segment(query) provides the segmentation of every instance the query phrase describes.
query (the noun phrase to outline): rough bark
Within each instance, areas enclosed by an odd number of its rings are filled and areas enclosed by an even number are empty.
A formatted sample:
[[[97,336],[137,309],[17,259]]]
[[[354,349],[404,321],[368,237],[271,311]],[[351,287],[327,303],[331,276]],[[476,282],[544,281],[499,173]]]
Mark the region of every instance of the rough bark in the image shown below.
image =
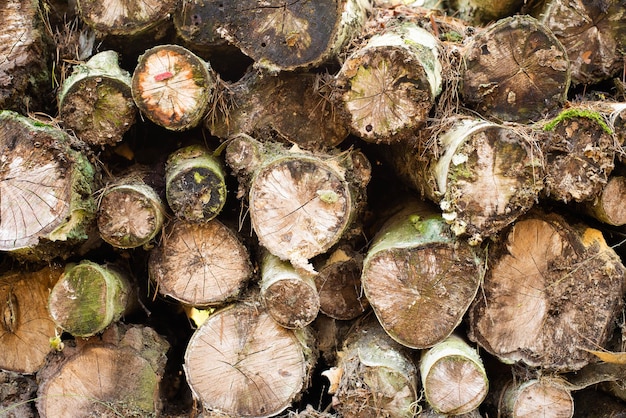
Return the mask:
[[[525,122],[538,120],[551,110],[560,106],[566,99],[570,81],[569,63],[566,51],[559,41],[546,27],[530,16],[515,16],[498,21],[473,37],[464,50],[460,92],[466,105],[471,106],[487,118],[503,121]]]
[[[526,2],[523,0],[450,0],[449,7],[454,16],[467,21],[472,24],[479,26],[491,23],[492,22],[516,14]]]
[[[45,368],[38,374],[39,384],[37,400],[37,410],[42,418],[67,417],[137,417],[158,416],[161,407],[159,395],[159,385],[164,372],[169,344],[151,328],[134,325],[128,326],[112,326],[102,337],[77,342],[76,347],[66,346],[62,352],[51,358]]]
[[[471,243],[479,243],[485,238],[497,233],[527,211],[534,205],[543,186],[543,159],[538,145],[521,131],[479,119],[458,117],[448,119],[446,127],[431,136],[432,131],[423,131],[430,145],[417,144],[413,149],[404,144],[391,148],[391,164],[396,173],[411,186],[421,192],[439,205],[446,220],[451,223],[453,232],[458,235],[468,235]]]
[[[218,305],[236,297],[246,285],[252,274],[252,268],[248,251],[234,231],[216,219],[207,222],[194,223],[178,220],[172,222],[165,227],[160,244],[151,251],[148,268],[151,279],[156,283],[157,289],[162,295],[169,296],[186,304],[196,306]]]
[[[40,12],[39,0],[7,0],[0,3],[0,109],[10,109],[24,113],[28,111],[47,110],[45,102],[51,98],[41,94],[42,90],[51,83],[48,63],[50,62],[50,43],[49,34],[45,31]]]
[[[624,205],[624,199],[626,196],[626,177],[620,176],[611,176],[598,196],[594,200],[582,202],[577,208],[581,212],[609,225],[620,226],[626,224],[626,208]]]
[[[28,272],[23,270],[4,273],[0,277],[0,306],[1,312],[0,335],[0,344],[2,351],[0,358],[0,369],[29,374],[35,373],[43,366],[46,355],[51,351],[50,340],[55,334],[55,325],[48,312],[47,305],[48,296],[51,289],[57,281],[63,270],[57,267],[47,267],[38,271]]]
[[[482,277],[481,254],[467,243],[456,238],[442,217],[426,204],[414,202],[408,204],[388,220],[374,238],[363,263],[362,283],[365,294],[383,328],[395,340],[408,347],[420,349],[430,347],[448,337],[460,322],[478,290]]]
[[[211,9],[209,15],[219,15],[217,32],[255,61],[257,66],[274,72],[287,71],[321,65],[330,60],[359,33],[365,21],[368,3],[362,0],[321,0],[313,2],[274,0],[267,2],[255,0],[248,0],[236,2],[225,2],[213,0],[208,4]]]
[[[571,394],[561,379],[545,377],[547,378],[536,379],[520,382],[510,382],[508,386],[503,391],[501,398],[500,412],[503,417],[520,418],[529,418],[539,416],[549,418],[572,418],[574,411],[574,402]]]
[[[389,29],[370,38],[366,45],[351,53],[345,61],[336,77],[336,83],[339,88],[339,105],[344,107],[350,116],[350,127],[352,133],[369,142],[397,142],[425,124],[435,100],[441,91],[442,81],[442,67],[439,61],[440,47],[437,37],[413,23],[395,24],[388,22]]]
[[[562,111],[558,116],[542,125],[542,129],[548,133],[543,146],[546,163],[545,194],[555,200],[580,202],[596,198],[605,186],[614,167],[616,145],[613,131],[603,118],[602,114],[582,105],[571,107]]]
[[[405,348],[389,338],[373,317],[363,321],[348,336],[336,366],[322,373],[330,380],[329,392],[333,394],[333,407],[340,415],[347,418],[402,417],[413,417],[417,409],[418,371],[410,354]]]
[[[124,314],[129,313],[132,307],[136,305],[134,300],[135,294],[132,284],[127,273],[114,266],[101,265],[86,260],[74,265],[68,265],[64,273],[52,289],[48,301],[48,309],[52,319],[58,327],[77,337],[90,337],[102,331],[111,324],[119,320]]]
[[[339,145],[349,134],[347,115],[331,101],[331,95],[334,88],[334,82],[329,76],[304,72],[284,72],[276,76],[264,75],[255,70],[247,72],[240,80],[225,87],[221,104],[215,103],[206,120],[206,125],[213,135],[226,139],[236,134],[244,133],[253,136],[271,137],[295,144],[305,149],[322,149]]]
[[[249,302],[240,302],[215,313],[193,334],[186,350],[184,368],[187,379],[196,399],[209,411],[237,417],[267,417],[277,415],[291,405],[306,387],[313,366],[316,360],[316,354],[307,329],[290,330],[280,326],[260,305]]]
[[[20,257],[44,260],[59,256],[69,256],[72,248],[84,243],[94,228],[96,206],[93,195],[96,187],[95,181],[96,171],[84,153],[73,148],[69,136],[62,130],[30,119],[10,111],[1,111],[0,119],[0,250],[12,252]]]
[[[571,64],[572,82],[578,84],[592,84],[611,77],[624,68],[623,56],[626,45],[626,10],[621,2],[617,0],[595,1],[580,1],[547,0],[540,2],[529,12],[553,32],[566,49]]]
[[[297,268],[312,271],[309,259],[325,252],[338,242],[340,238],[350,235],[352,224],[356,220],[364,202],[365,188],[370,179],[371,167],[364,154],[354,149],[339,153],[308,153],[294,146],[290,151],[275,143],[261,143],[246,135],[240,135],[230,141],[226,151],[226,161],[239,177],[240,189],[239,196],[248,195],[250,218],[261,245],[281,259],[288,260]]]
[[[0,370],[0,415],[6,418],[38,418],[31,400],[36,397],[37,385],[34,376],[27,376],[17,373]]]
[[[192,222],[209,221],[217,216],[225,205],[227,194],[225,174],[221,161],[206,148],[200,145],[192,145],[177,150],[169,156],[166,165],[166,199],[176,217]]]
[[[530,366],[562,371],[578,370],[593,360],[593,355],[584,350],[596,350],[607,342],[613,331],[615,315],[621,310],[624,291],[624,267],[613,249],[607,245],[599,231],[581,224],[569,224],[562,216],[537,212],[518,221],[503,238],[500,248],[491,247],[488,263],[490,267],[485,277],[482,294],[474,302],[469,312],[470,338],[478,343],[487,351],[507,363],[522,362]]]
[[[314,280],[311,276],[297,272],[291,264],[279,258],[264,250],[260,260],[260,268],[261,278],[259,283],[261,300],[268,312],[277,323],[286,328],[302,328],[308,325],[317,317],[320,306],[320,298]]]
[[[425,398],[428,403],[434,410],[444,414],[455,415],[467,414],[477,409],[486,397],[489,387],[489,383],[484,365],[476,350],[470,346],[458,335],[453,334],[431,348],[422,352],[420,363],[420,375]]]
[[[105,145],[113,145],[121,141],[124,135],[135,122],[137,110],[131,94],[131,78],[128,72],[120,68],[118,63],[119,55],[114,51],[105,51],[95,55],[85,63],[76,65],[73,69],[72,75],[65,79],[58,93],[59,116],[63,122],[65,128],[73,131],[82,140],[93,147],[101,147]]]
[[[177,45],[159,45],[148,50],[138,58],[138,64],[135,68],[132,78],[132,93],[134,101],[142,114],[155,123],[169,130],[178,131],[190,129],[200,124],[208,110],[212,92],[215,84],[215,77],[209,64],[185,48]]]

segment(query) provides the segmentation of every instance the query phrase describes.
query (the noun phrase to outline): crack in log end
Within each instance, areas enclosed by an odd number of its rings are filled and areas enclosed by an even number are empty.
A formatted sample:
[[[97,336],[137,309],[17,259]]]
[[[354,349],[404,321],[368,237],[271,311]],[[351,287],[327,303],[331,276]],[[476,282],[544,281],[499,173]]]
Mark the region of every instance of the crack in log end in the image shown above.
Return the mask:
[[[10,333],[14,333],[17,329],[18,320],[19,316],[19,306],[17,297],[13,291],[10,287],[7,296],[6,302],[3,307],[2,312],[2,323],[5,330]]]

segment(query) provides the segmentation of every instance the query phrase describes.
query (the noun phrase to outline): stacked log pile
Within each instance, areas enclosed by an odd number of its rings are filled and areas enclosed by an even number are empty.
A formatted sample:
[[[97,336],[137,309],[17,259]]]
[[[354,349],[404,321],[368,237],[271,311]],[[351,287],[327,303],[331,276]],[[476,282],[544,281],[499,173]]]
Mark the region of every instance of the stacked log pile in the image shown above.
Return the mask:
[[[399,0],[233,1],[202,0],[120,1],[5,0],[0,7],[0,417],[162,416],[167,417],[443,417],[617,416],[626,412],[625,238],[626,153],[626,4],[622,1],[403,1]]]

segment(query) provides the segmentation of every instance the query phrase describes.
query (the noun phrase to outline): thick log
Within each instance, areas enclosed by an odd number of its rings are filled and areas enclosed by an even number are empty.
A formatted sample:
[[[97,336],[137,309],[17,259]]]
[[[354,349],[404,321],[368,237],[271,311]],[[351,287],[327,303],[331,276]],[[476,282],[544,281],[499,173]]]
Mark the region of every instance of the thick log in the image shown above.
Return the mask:
[[[69,136],[58,128],[35,121],[10,111],[1,111],[0,116],[0,235],[0,250],[11,252],[21,257],[43,260],[59,256],[67,257],[73,248],[86,242],[94,228],[96,205],[94,198],[96,169],[87,158],[86,153],[75,150]]]
[[[226,150],[226,161],[238,176],[240,185],[239,197],[248,196],[250,218],[261,245],[279,258],[290,261],[296,268],[312,271],[309,259],[325,252],[342,238],[354,233],[351,229],[364,203],[365,189],[371,174],[371,167],[364,154],[357,150],[351,150],[339,153],[312,153],[301,150],[297,147],[288,150],[275,143],[261,143],[246,135],[240,135],[231,140]]]
[[[572,418],[574,411],[574,402],[570,391],[561,379],[546,377],[545,378],[535,379],[519,382],[510,382],[508,386],[502,391],[500,409],[499,413],[504,417],[519,418],[529,418],[539,416],[549,418]]]
[[[134,300],[135,294],[132,284],[127,273],[112,265],[102,265],[86,260],[74,265],[68,265],[64,273],[52,289],[48,301],[48,308],[51,317],[57,326],[76,337],[90,337],[100,332],[129,312],[137,304]]]
[[[78,342],[75,348],[66,345],[65,349],[50,361],[38,375],[39,385],[37,400],[37,410],[42,418],[50,418],[74,416],[128,416],[158,416],[161,406],[159,395],[159,388],[167,359],[165,355],[169,348],[167,341],[150,328],[136,325],[126,326],[119,325],[108,329],[102,337]]]
[[[218,32],[220,21],[219,7],[213,1],[183,0],[178,2],[178,6],[173,14],[173,22],[178,37],[184,42],[187,47],[208,52],[217,48],[224,46],[227,42]]]
[[[626,10],[621,2],[617,0],[596,1],[568,0],[547,0],[537,2],[534,8],[529,12],[553,32],[566,49],[571,65],[572,81],[576,84],[591,84],[596,83],[615,75],[624,68],[623,53],[626,43]]]
[[[214,218],[220,213],[226,202],[227,193],[224,169],[220,160],[205,147],[200,145],[192,145],[177,150],[168,157],[166,165],[166,199],[176,217],[193,222],[208,221]]]
[[[197,223],[176,220],[167,225],[158,246],[151,251],[148,268],[151,279],[156,283],[158,292],[165,296],[169,296],[186,304],[196,306],[218,305],[236,297],[246,285],[252,274],[252,268],[248,251],[234,231],[216,219],[207,222]]]
[[[458,18],[465,20],[471,24],[479,26],[491,23],[492,22],[516,14],[526,2],[523,0],[450,0],[448,6],[452,15]]]
[[[0,369],[27,374],[36,373],[44,364],[46,355],[51,351],[50,340],[55,334],[55,324],[50,317],[47,307],[48,296],[51,289],[57,281],[62,273],[61,268],[52,266],[34,272],[20,271],[14,271],[0,275],[0,344],[3,353],[0,357]]]
[[[620,176],[611,176],[597,197],[593,200],[583,202],[577,206],[577,210],[598,220],[609,225],[620,226],[626,224],[626,209],[623,203],[626,196],[626,177]]]
[[[307,329],[290,330],[280,326],[259,304],[248,302],[239,302],[215,313],[193,334],[186,349],[184,369],[187,380],[196,399],[207,409],[215,413],[241,417],[267,417],[279,414],[293,403],[305,388],[317,356]]]
[[[453,334],[431,348],[422,352],[420,363],[420,375],[426,401],[436,412],[452,415],[466,414],[478,409],[488,393],[489,383],[486,371],[481,358],[475,349],[467,344],[460,336]]]
[[[50,34],[45,31],[41,16],[40,2],[36,0],[7,0],[0,3],[0,109],[9,109],[25,113],[29,111],[48,110],[46,101],[50,101],[52,96],[46,97],[41,92],[51,84],[49,67],[50,57]]]
[[[119,55],[114,51],[105,51],[95,55],[85,63],[74,66],[72,74],[65,79],[59,90],[58,95],[59,116],[62,120],[65,128],[71,130],[81,139],[88,144],[95,147],[101,147],[105,145],[113,145],[121,141],[124,135],[135,122],[137,110],[131,94],[131,77],[128,72],[120,68],[118,63]]]
[[[566,202],[573,201],[580,202],[596,198],[601,192],[613,170],[616,151],[616,142],[613,131],[604,119],[601,113],[582,105],[571,107],[562,111],[559,115],[543,124],[542,129],[548,133],[543,146],[546,163],[546,172],[544,193],[553,199]]]
[[[543,161],[540,149],[533,139],[519,130],[478,119],[458,117],[448,119],[446,125],[431,138],[432,131],[424,131],[425,139],[417,139],[423,143],[412,148],[402,145],[391,148],[391,165],[400,178],[438,204],[443,212],[443,216],[452,226],[452,230],[458,235],[468,235],[471,243],[479,243],[486,237],[494,235],[530,209],[538,199],[539,193],[543,188]]]
[[[448,337],[460,322],[478,290],[483,274],[480,252],[465,242],[457,239],[441,216],[425,203],[411,202],[390,218],[373,239],[363,264],[362,283],[365,294],[383,328],[395,340],[408,347],[420,349],[430,347]]]
[[[133,98],[140,111],[149,119],[158,125],[170,130],[177,131],[187,130],[199,125],[208,110],[212,92],[215,86],[215,78],[209,63],[203,60],[185,48],[177,45],[160,45],[147,50],[138,59],[138,64],[133,72],[131,85]]]
[[[409,351],[403,346],[390,339],[374,318],[360,322],[347,338],[336,366],[321,373],[330,380],[329,393],[333,394],[333,408],[343,417],[349,418],[362,417],[413,417],[417,409],[418,371]]]
[[[268,312],[277,323],[286,328],[302,328],[308,325],[317,317],[320,307],[320,298],[313,277],[299,272],[288,262],[281,260],[267,251],[263,251],[263,255],[260,258],[260,298]]]
[[[390,28],[383,33],[372,36],[366,44],[349,55],[336,77],[338,104],[344,107],[350,116],[350,127],[352,133],[369,142],[397,142],[425,124],[435,100],[441,91],[442,83],[442,67],[439,61],[440,47],[437,37],[413,23],[395,24],[388,22]]]
[[[460,92],[466,105],[471,106],[487,118],[503,121],[525,122],[538,120],[548,112],[560,106],[566,99],[570,81],[569,63],[566,51],[557,38],[542,24],[530,16],[515,16],[498,21],[473,37],[464,50]]]
[[[621,312],[625,269],[615,251],[607,245],[600,231],[581,224],[570,224],[558,214],[544,214],[538,212],[518,221],[503,238],[499,248],[490,248],[488,263],[490,267],[485,277],[482,296],[476,299],[469,311],[470,338],[505,363],[522,362],[530,366],[562,371],[578,370],[594,359],[587,350],[596,350],[607,342],[613,331],[615,315]]]

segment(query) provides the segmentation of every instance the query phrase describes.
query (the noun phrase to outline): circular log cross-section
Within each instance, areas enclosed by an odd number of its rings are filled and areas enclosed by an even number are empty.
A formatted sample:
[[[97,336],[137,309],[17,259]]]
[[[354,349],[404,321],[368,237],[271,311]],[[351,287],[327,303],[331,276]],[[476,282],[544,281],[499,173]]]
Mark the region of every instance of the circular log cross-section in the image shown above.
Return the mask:
[[[165,228],[159,245],[152,250],[149,261],[149,272],[151,279],[155,281],[160,293],[192,306],[202,306],[219,304],[238,295],[252,274],[252,268],[248,252],[234,232],[216,219],[203,223],[192,223],[180,220],[172,222]]]
[[[553,34],[535,19],[528,16],[516,16],[498,21],[474,37],[466,47],[463,58],[465,63],[462,74],[462,84],[460,92],[466,104],[473,106],[483,115],[501,120],[525,122],[539,119],[548,111],[557,107],[565,101],[570,82],[569,63],[565,49]]]
[[[186,350],[184,368],[189,385],[195,395],[207,409],[237,417],[267,417],[274,416],[287,408],[300,393],[308,379],[313,358],[303,338],[297,336],[302,330],[295,331],[284,328],[275,322],[269,314],[257,306],[241,303],[227,308],[212,315],[192,336]]]
[[[175,45],[161,45],[151,48],[138,58],[138,63],[132,77],[132,95],[137,106],[146,117],[158,125],[174,131],[180,131],[192,128],[198,125],[207,112],[215,81],[210,65],[183,47]]]
[[[174,10],[176,2],[172,0],[110,0],[103,2],[96,0],[77,0],[79,13],[82,19],[90,26],[101,33],[115,35],[137,35],[165,21]]]
[[[564,383],[557,379],[549,378],[542,379],[534,379],[523,382],[511,383],[506,388],[501,396],[500,407],[499,409],[505,416],[515,418],[532,418],[536,417],[549,418],[571,418],[574,413],[574,401],[570,392],[566,387]]]

